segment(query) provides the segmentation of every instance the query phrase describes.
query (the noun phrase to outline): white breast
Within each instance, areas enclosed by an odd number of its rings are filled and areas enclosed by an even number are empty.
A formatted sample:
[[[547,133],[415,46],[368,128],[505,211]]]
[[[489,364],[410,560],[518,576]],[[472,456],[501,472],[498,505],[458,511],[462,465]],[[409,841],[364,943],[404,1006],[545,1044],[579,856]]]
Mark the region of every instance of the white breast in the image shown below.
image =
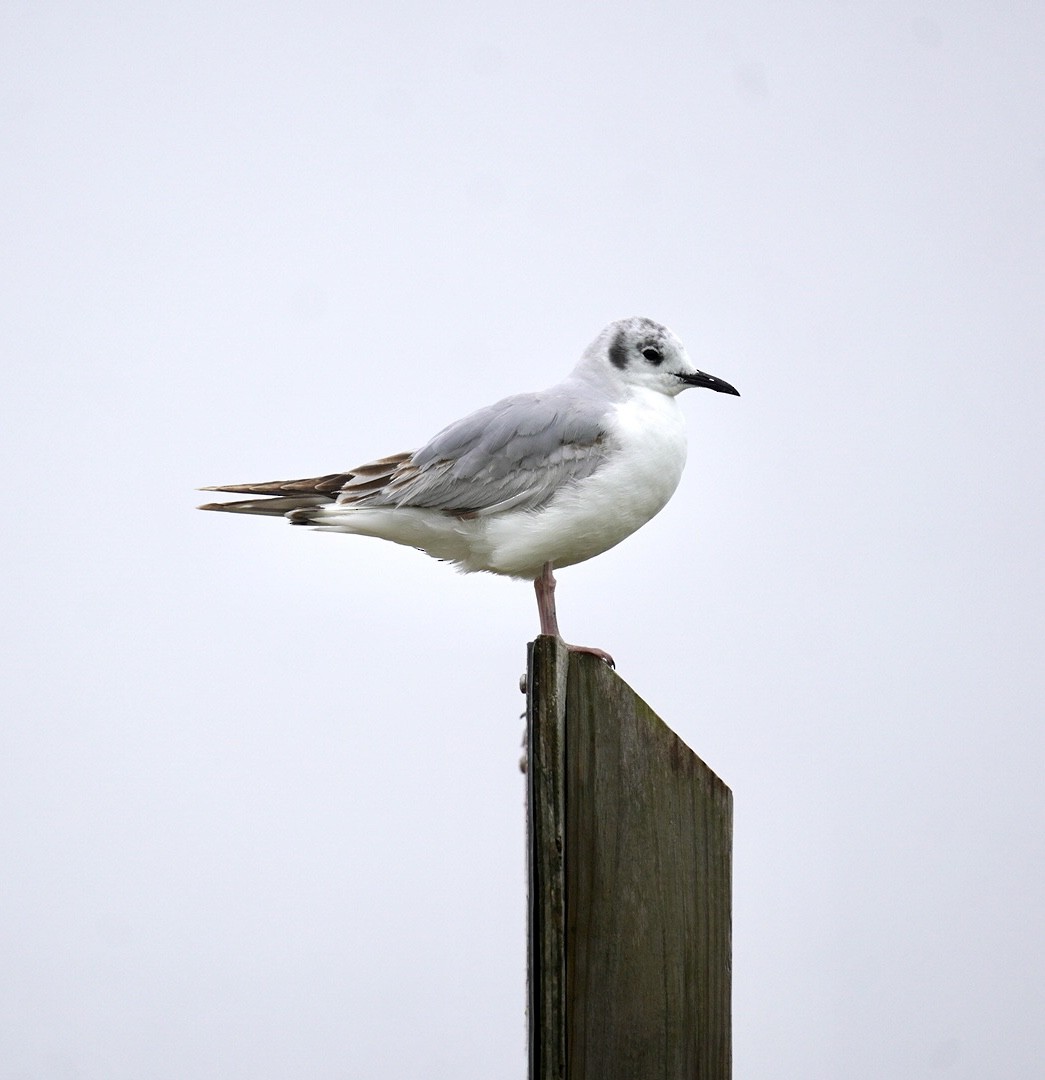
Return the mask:
[[[610,458],[593,475],[566,489],[540,511],[511,513],[487,521],[484,566],[475,568],[528,578],[536,576],[548,560],[559,568],[589,559],[613,547],[656,515],[667,503],[679,483],[686,458],[686,440],[683,414],[675,399],[653,390],[635,389],[627,401],[616,406],[609,427]]]

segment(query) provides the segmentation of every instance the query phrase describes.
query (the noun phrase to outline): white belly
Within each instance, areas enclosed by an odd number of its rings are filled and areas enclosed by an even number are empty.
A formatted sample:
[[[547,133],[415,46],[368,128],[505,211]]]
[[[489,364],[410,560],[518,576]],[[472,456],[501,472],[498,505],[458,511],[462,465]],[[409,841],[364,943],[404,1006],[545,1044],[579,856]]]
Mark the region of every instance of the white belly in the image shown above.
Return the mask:
[[[323,508],[315,519],[318,528],[373,536],[418,548],[465,571],[484,571],[534,580],[548,561],[558,568],[584,561],[612,548],[652,518],[664,507],[678,485],[686,458],[684,417],[674,398],[640,388],[626,403],[617,406],[608,425],[609,458],[594,474],[575,484],[568,485],[540,510],[516,510],[485,517],[459,517],[417,508],[343,508],[333,505]]]
[[[482,553],[475,551],[485,565],[464,565],[464,569],[485,569],[506,575],[533,578],[549,560],[558,568],[587,560],[615,546],[661,511],[677,488],[687,456],[684,417],[675,399],[656,392],[639,391],[625,404],[617,407],[607,440],[617,451],[595,474],[565,489],[540,511],[511,513],[487,520]]]

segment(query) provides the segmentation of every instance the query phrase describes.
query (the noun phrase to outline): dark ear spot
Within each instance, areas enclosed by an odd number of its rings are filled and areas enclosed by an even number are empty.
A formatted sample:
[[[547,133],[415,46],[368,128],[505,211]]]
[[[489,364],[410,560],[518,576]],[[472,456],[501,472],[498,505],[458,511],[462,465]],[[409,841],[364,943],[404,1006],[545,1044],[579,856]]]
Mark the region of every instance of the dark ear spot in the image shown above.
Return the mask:
[[[610,345],[608,355],[612,364],[619,369],[623,370],[627,365],[627,351],[624,342],[625,336],[623,332],[619,332],[613,343]]]

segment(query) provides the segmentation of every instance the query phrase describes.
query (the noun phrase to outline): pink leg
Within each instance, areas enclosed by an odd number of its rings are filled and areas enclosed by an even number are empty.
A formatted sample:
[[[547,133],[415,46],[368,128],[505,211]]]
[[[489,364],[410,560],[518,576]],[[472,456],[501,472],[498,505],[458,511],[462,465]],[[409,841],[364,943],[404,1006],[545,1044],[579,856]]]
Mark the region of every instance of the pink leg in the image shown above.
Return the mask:
[[[558,627],[554,595],[556,586],[552,563],[548,562],[543,566],[541,575],[534,582],[541,628],[541,634],[561,638]],[[606,651],[597,648],[573,645],[566,643],[569,651],[594,655],[607,663],[611,667],[615,666],[613,659]]]
[[[552,562],[544,564],[541,575],[534,582],[542,635],[559,637],[554,596],[556,584],[552,570]]]

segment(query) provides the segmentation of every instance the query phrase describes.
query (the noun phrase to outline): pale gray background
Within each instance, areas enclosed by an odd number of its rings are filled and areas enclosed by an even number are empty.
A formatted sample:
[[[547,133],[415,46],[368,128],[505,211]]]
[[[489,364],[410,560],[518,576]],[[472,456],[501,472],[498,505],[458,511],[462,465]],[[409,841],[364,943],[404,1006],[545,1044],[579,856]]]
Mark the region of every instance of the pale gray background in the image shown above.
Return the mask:
[[[1024,1077],[1038,1074],[1045,1049],[1045,842],[1043,838],[1043,350],[1045,346],[1045,10],[1039,2],[716,4],[5,4],[0,15],[4,688],[0,767],[0,1079],[129,1080],[524,1077],[524,898],[519,676],[537,615],[528,586],[455,573],[404,548],[193,511],[198,484],[306,475],[412,447],[472,406],[556,381],[606,321],[646,313],[676,329],[701,367],[736,383],[743,398],[690,393],[691,465],[670,508],[621,548],[560,576],[560,614],[566,636],[612,650],[622,673],[735,790],[735,1059],[740,1080]]]

